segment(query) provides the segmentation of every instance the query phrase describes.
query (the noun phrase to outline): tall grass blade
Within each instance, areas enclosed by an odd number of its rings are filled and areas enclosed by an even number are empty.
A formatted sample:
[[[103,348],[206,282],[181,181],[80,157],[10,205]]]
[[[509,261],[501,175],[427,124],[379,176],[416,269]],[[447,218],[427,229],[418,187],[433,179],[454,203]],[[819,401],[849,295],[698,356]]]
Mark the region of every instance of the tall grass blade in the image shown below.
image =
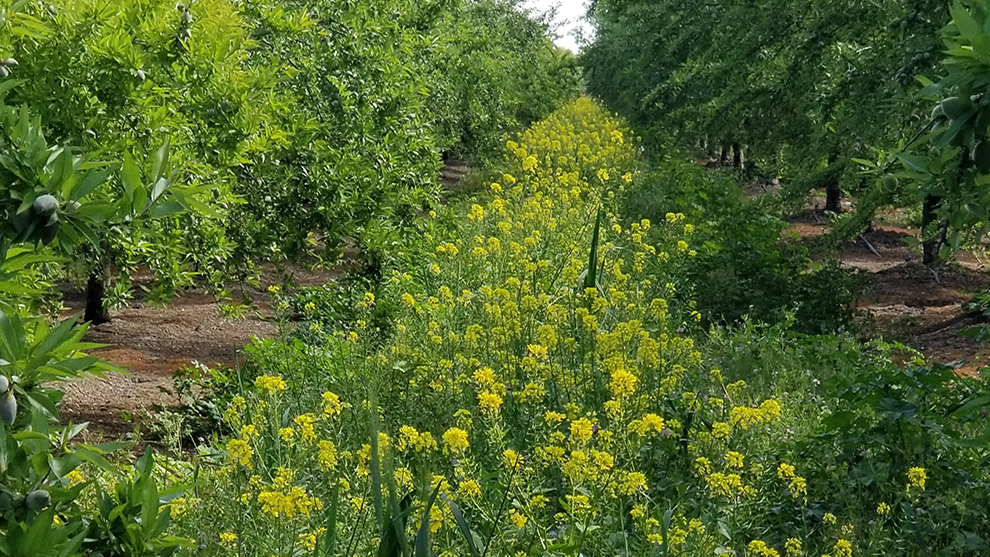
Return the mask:
[[[415,540],[415,557],[432,557],[432,553],[430,535],[430,513],[432,508],[439,493],[442,483],[438,483],[430,497],[425,508],[420,527]]]
[[[592,240],[587,272],[584,276],[583,289],[596,288],[597,284],[597,267],[598,251],[600,236],[600,230],[602,213],[602,209],[598,208]]]
[[[477,547],[474,539],[474,535],[466,521],[461,510],[460,509],[453,500],[447,499],[447,502],[457,525],[462,535],[465,539],[471,552],[471,557],[480,557],[480,553]]]

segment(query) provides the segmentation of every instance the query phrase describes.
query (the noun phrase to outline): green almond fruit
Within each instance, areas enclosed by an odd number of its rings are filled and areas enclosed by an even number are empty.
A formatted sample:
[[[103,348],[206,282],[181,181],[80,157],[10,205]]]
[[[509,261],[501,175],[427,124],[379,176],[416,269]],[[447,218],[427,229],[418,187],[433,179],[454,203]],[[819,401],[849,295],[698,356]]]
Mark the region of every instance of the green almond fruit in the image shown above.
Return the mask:
[[[183,19],[184,23],[188,25],[189,24],[193,21],[193,17],[191,13],[187,10],[188,11],[185,11],[183,15]]]
[[[5,78],[9,76],[9,70],[4,66],[0,65],[0,78]]]
[[[35,490],[26,496],[25,503],[28,508],[35,511],[43,510],[51,505],[51,495],[45,490]]]
[[[9,389],[10,384],[8,379],[6,376],[0,375],[0,394],[6,393]]]
[[[145,81],[146,77],[146,75],[144,71],[139,69],[136,71],[136,75],[140,81]]]
[[[0,492],[0,512],[4,512],[12,508],[15,503],[15,499],[13,495],[6,491],[2,491],[4,492]]]
[[[7,393],[0,396],[0,420],[9,425],[13,425],[17,414],[17,402],[13,392],[7,391]]]
[[[59,207],[59,203],[56,197],[47,193],[36,198],[32,206],[36,214],[42,217],[49,217],[56,212]]]
[[[945,115],[951,120],[955,120],[963,116],[970,107],[971,103],[967,100],[960,99],[959,97],[949,97],[941,101],[940,105]]]
[[[937,104],[934,108],[931,113],[931,120],[937,120],[946,116],[942,108],[941,104]]]
[[[973,152],[973,160],[976,167],[980,172],[986,173],[990,172],[990,140],[984,139],[978,143]]]
[[[884,176],[882,179],[882,184],[884,189],[888,191],[892,191],[896,189],[899,183],[897,178],[893,176]]]
[[[10,57],[3,60],[3,65],[10,68],[15,67],[19,65],[18,61],[14,58]]]

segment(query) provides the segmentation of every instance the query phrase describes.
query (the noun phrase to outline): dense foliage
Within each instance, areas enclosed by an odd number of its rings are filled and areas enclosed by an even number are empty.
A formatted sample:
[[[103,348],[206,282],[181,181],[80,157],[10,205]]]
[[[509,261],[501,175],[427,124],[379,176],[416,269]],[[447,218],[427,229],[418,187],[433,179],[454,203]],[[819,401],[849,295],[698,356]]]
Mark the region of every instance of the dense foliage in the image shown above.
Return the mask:
[[[674,133],[684,146],[696,147],[702,141],[713,149],[729,145],[744,146],[751,163],[806,192],[811,187],[828,187],[827,209],[838,212],[840,187],[860,191],[863,181],[854,158],[873,160],[876,149],[894,149],[925,123],[931,107],[913,96],[921,87],[914,76],[934,78],[940,57],[939,31],[950,19],[942,0],[912,0],[876,3],[839,0],[812,3],[781,0],[756,9],[744,2],[725,1],[699,3],[597,0],[590,13],[597,37],[582,56],[590,91],[637,126],[665,136]]]
[[[497,0],[352,2],[335,0],[305,0],[271,3],[198,0],[187,5],[157,0],[86,0],[63,4],[6,3],[0,49],[13,63],[3,66],[3,78],[17,80],[6,102],[30,107],[51,139],[93,153],[94,158],[123,159],[125,152],[146,159],[167,140],[181,183],[208,190],[196,211],[161,220],[142,235],[124,231],[91,243],[87,258],[75,260],[74,276],[96,275],[102,282],[110,265],[116,272],[112,300],[123,301],[131,290],[128,274],[141,265],[156,273],[151,299],[164,299],[203,278],[222,294],[227,279],[252,277],[254,260],[298,259],[320,239],[333,262],[344,238],[355,238],[375,265],[394,252],[422,209],[436,203],[441,153],[485,158],[505,133],[543,116],[577,93],[573,56],[561,55],[546,36],[546,26],[517,11],[514,3]]]
[[[782,326],[702,329],[689,271],[705,240],[685,213],[671,213],[659,221],[624,221],[616,203],[639,177],[637,146],[627,129],[584,98],[508,143],[506,166],[487,192],[450,208],[459,217],[456,231],[433,227],[425,240],[432,255],[392,274],[382,291],[361,297],[354,317],[324,329],[320,317],[340,314],[306,301],[307,321],[294,339],[261,341],[250,347],[251,365],[238,376],[245,388],[228,404],[223,421],[232,432],[218,460],[201,453],[211,464],[196,499],[184,498],[176,508],[181,530],[198,539],[205,554],[427,555],[427,548],[441,555],[833,555],[976,555],[986,549],[987,444],[983,440],[985,413],[958,412],[959,403],[980,395],[982,385],[916,359],[903,368],[894,363],[907,349],[880,344],[863,347],[850,337],[805,337]],[[393,305],[394,330],[378,331],[369,318],[379,304]]]
[[[746,198],[736,177],[725,171],[706,169],[685,158],[670,156],[658,161],[621,195],[621,213],[626,222],[635,222],[645,218],[653,222],[665,220],[668,213],[684,213],[691,222],[699,254],[685,263],[685,277],[700,311],[713,323],[731,324],[746,316],[761,322],[774,323],[794,320],[795,329],[810,333],[825,333],[849,328],[852,323],[852,305],[857,283],[848,271],[840,269],[837,262],[813,263],[806,245],[783,239],[787,221],[778,216],[772,196]]]
[[[746,199],[732,174],[687,162],[675,145],[738,145],[760,166],[792,177],[805,169],[831,189],[855,174],[850,162],[872,167],[867,209],[894,198],[924,199],[928,222],[978,230],[988,152],[987,3],[973,0],[952,6],[946,74],[909,99],[913,75],[933,70],[936,31],[949,17],[928,2],[743,4],[599,0],[591,5],[598,37],[585,54],[589,89],[645,133],[646,141],[587,96],[574,100],[578,77],[575,58],[552,47],[545,24],[521,14],[518,1],[199,0],[178,6],[158,0],[84,0],[62,4],[0,2],[0,149],[0,530],[0,555],[460,556],[733,555],[738,557],[973,556],[990,553],[990,398],[983,378],[962,376],[897,343],[861,341],[847,334],[852,284],[835,266],[813,266],[804,247],[784,243],[772,199]],[[58,425],[59,381],[116,369],[87,354],[86,325],[56,319],[58,303],[46,297],[56,277],[83,276],[98,290],[115,270],[112,297],[126,299],[131,271],[147,265],[157,274],[151,298],[165,299],[203,277],[220,291],[232,274],[250,275],[258,258],[282,262],[320,246],[330,260],[348,237],[363,247],[363,272],[300,293],[269,286],[280,335],[246,346],[247,365],[223,371],[197,364],[175,377],[185,407],[160,422],[174,451],[171,458],[112,456],[124,443],[79,443],[85,425]],[[489,164],[485,186],[439,202],[437,176],[442,157],[466,157]],[[195,454],[180,450],[195,430]]]
[[[383,253],[395,257],[405,233],[417,229],[418,214],[437,202],[440,155],[445,151],[483,158],[502,135],[545,114],[577,93],[573,59],[559,54],[546,35],[546,27],[501,1],[437,2],[288,2],[275,6],[258,3],[198,0],[187,5],[150,0],[90,1],[58,3],[0,2],[0,477],[0,554],[13,556],[170,555],[194,541],[172,535],[170,501],[189,487],[184,483],[160,490],[165,475],[195,483],[199,469],[188,462],[159,467],[149,451],[133,465],[116,452],[129,443],[86,444],[78,441],[87,424],[59,425],[60,381],[118,369],[85,353],[100,346],[82,341],[89,325],[62,319],[57,279],[80,278],[87,282],[86,321],[105,321],[107,282],[111,302],[125,301],[131,293],[130,273],[144,265],[156,275],[147,300],[165,301],[183,288],[206,281],[220,294],[230,278],[245,278],[257,260],[297,258],[320,237],[332,255],[343,237],[356,238],[381,272]],[[528,32],[515,43],[481,40],[474,62],[485,67],[480,74],[445,68],[443,58],[452,45],[442,39],[448,26],[459,28],[455,36],[491,28],[507,37],[506,26]],[[470,101],[470,114],[450,113],[480,75],[493,81],[487,96]]]

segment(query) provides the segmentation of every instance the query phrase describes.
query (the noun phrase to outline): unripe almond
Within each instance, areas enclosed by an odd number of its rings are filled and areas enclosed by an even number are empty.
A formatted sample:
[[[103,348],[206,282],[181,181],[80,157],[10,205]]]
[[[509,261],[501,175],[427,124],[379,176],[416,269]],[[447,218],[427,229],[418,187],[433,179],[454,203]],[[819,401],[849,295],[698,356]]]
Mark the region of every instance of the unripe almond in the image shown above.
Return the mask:
[[[0,420],[11,426],[16,419],[17,411],[17,402],[13,392],[8,390],[5,394],[0,395]]]
[[[36,490],[27,495],[25,502],[28,508],[36,511],[45,509],[51,505],[51,498],[49,493],[45,490]]]
[[[36,214],[42,217],[49,217],[56,212],[59,207],[59,203],[56,197],[50,194],[45,194],[36,198],[32,205]]]

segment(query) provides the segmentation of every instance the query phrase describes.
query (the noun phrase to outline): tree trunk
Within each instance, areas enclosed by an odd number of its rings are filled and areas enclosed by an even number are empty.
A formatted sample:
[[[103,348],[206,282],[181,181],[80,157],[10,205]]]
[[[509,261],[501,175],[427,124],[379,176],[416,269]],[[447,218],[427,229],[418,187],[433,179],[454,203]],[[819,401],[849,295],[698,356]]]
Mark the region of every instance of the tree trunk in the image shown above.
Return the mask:
[[[105,299],[106,297],[105,285],[100,268],[96,269],[91,272],[87,283],[86,296],[86,304],[84,320],[94,325],[98,325],[110,321],[110,316],[106,309]]]
[[[837,213],[841,212],[841,187],[838,174],[835,170],[834,166],[838,158],[837,154],[833,153],[829,155],[826,171],[827,175],[825,183],[826,199],[825,210]]]
[[[719,165],[723,166],[727,164],[729,156],[729,152],[730,146],[727,144],[723,144],[722,147],[720,156],[719,161]]]
[[[941,197],[936,195],[928,194],[923,201],[921,230],[924,236],[929,230],[931,225],[936,221],[936,214],[941,201]],[[923,250],[923,264],[927,265],[931,265],[937,262],[939,253],[941,246],[940,236],[936,234],[924,239],[922,244]]]
[[[743,169],[744,163],[744,158],[742,150],[738,143],[732,143],[733,157],[733,167],[737,169]]]

